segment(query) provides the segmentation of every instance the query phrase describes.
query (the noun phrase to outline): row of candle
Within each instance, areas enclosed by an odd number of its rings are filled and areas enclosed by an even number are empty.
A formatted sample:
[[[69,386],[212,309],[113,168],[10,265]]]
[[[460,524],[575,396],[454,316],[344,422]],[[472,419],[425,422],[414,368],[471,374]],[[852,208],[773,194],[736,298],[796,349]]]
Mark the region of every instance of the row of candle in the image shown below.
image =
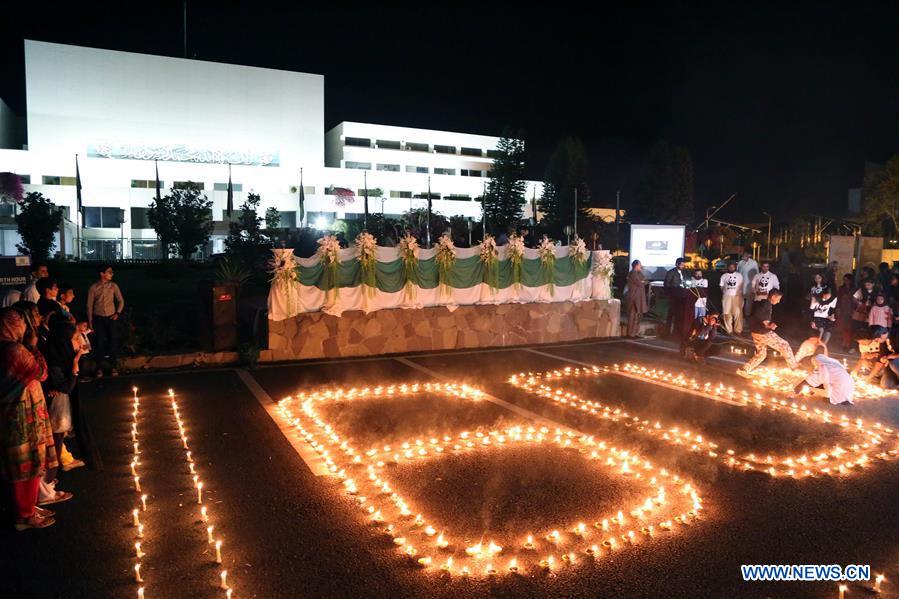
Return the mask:
[[[135,581],[138,585],[137,594],[138,599],[145,599],[145,582],[141,574],[142,560],[146,555],[142,545],[144,538],[144,525],[140,519],[140,512],[146,512],[148,495],[144,493],[140,484],[139,467],[141,463],[140,456],[139,433],[140,401],[137,387],[133,387],[131,434],[130,436],[133,453],[130,469],[135,491],[139,499],[139,507],[134,507],[131,512],[136,541],[134,542],[135,556],[134,571]]]
[[[890,431],[877,424],[872,429],[859,420],[852,426],[848,421],[834,420],[828,413],[818,410],[809,411],[806,406],[771,400],[765,400],[758,395],[752,398],[745,394],[745,401],[757,406],[779,411],[786,407],[787,413],[837,426],[851,444],[846,448],[836,444],[811,456],[769,455],[757,456],[753,452],[738,457],[736,450],[730,448],[722,449],[720,444],[705,436],[677,426],[672,427],[630,414],[620,407],[611,407],[594,400],[584,399],[569,390],[549,384],[554,381],[583,376],[598,376],[609,371],[652,382],[661,382],[670,387],[687,389],[713,398],[723,392],[732,400],[737,390],[706,384],[701,386],[694,381],[687,381],[683,375],[675,376],[660,370],[652,370],[627,364],[622,368],[604,369],[598,368],[568,368],[540,373],[521,373],[510,377],[509,382],[513,385],[561,405],[589,413],[599,419],[623,424],[629,428],[663,441],[671,445],[702,453],[731,467],[760,471],[772,476],[802,477],[817,474],[849,474],[871,461],[868,452],[883,445],[883,435]],[[889,451],[880,451],[878,458],[889,458]]]
[[[168,390],[172,413],[179,432],[182,447],[184,451],[188,472],[192,479],[196,493],[196,502],[199,512],[199,522],[206,530],[206,541],[208,545],[214,546],[216,564],[222,564],[222,540],[214,536],[214,527],[211,523],[211,516],[208,509],[203,500],[203,493],[204,485],[197,470],[190,447],[189,440],[185,426],[179,410],[179,406],[173,388]],[[228,581],[228,573],[226,569],[222,569],[219,573],[218,585],[225,593],[227,599],[231,599],[234,591]]]
[[[785,394],[793,394],[795,386],[800,380],[804,379],[806,375],[785,367],[778,368],[765,366],[753,370],[752,385]],[[854,386],[854,400],[878,400],[889,397],[896,397],[897,390],[884,389],[867,381],[864,377],[857,375],[852,375]],[[811,394],[810,389],[804,388],[802,394],[807,396]]]
[[[353,498],[374,525],[382,527],[404,554],[421,566],[464,575],[514,573],[529,565],[545,568],[574,563],[577,554],[571,550],[594,537],[597,543],[581,548],[584,554],[598,559],[603,549],[611,552],[621,545],[633,544],[660,531],[671,530],[675,523],[685,525],[697,517],[702,507],[701,499],[691,484],[627,450],[573,432],[521,426],[497,430],[457,433],[385,444],[360,452],[316,412],[315,403],[381,397],[409,397],[422,392],[440,393],[460,399],[478,400],[484,395],[481,391],[462,385],[431,383],[425,384],[300,393],[300,416],[294,414],[292,398],[279,402],[280,413],[318,454],[330,472],[341,480],[344,491]],[[410,506],[409,501],[394,490],[386,471],[388,466],[411,460],[431,459],[444,455],[488,450],[513,445],[540,447],[553,446],[576,449],[613,473],[649,486],[655,492],[626,511],[641,526],[638,531],[625,529],[624,510],[619,510],[617,515],[596,519],[591,528],[582,522],[567,527],[564,535],[557,530],[549,532],[537,543],[532,534],[504,548],[491,540],[463,548],[464,544],[451,539]],[[662,481],[679,489],[675,497],[686,505],[683,513],[662,520],[655,512],[663,508],[674,513],[677,503],[668,501]],[[503,569],[493,562],[501,555],[513,554]],[[539,560],[538,545],[545,545],[552,553]]]

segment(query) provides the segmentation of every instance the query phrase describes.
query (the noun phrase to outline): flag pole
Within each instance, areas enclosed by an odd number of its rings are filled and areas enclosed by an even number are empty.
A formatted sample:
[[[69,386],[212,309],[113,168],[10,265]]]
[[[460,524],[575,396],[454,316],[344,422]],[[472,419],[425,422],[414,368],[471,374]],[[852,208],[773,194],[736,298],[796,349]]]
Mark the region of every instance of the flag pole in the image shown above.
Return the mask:
[[[75,217],[76,223],[76,235],[77,257],[80,262],[82,257],[81,240],[81,230],[82,197],[81,190],[80,171],[78,161],[78,154],[75,155],[76,163],[76,213]],[[65,253],[63,247],[63,255]]]
[[[303,180],[303,169],[301,166],[300,171],[300,178],[299,201],[299,212],[300,210],[299,219],[299,223],[300,228],[304,228],[305,212],[305,208],[304,204],[305,202]]]
[[[574,218],[573,227],[574,237],[577,238],[577,223],[578,209],[577,202],[578,204],[577,193],[577,188],[575,185],[574,192]]]
[[[431,233],[430,229],[432,209],[432,203],[430,183],[430,175],[428,178],[427,206],[426,234],[426,247],[431,248]]]
[[[363,171],[364,179],[364,228],[367,232],[368,225],[369,211],[368,197],[367,178],[367,171]]]

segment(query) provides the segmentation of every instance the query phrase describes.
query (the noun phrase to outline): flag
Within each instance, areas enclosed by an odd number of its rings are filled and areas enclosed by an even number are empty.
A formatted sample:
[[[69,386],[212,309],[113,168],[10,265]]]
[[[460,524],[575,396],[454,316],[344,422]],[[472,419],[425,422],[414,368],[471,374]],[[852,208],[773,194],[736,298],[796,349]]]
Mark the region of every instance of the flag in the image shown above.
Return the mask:
[[[154,160],[156,173],[155,183],[156,199],[156,204],[158,207],[161,203],[161,183],[159,178],[158,167],[158,161]]]
[[[78,161],[78,156],[76,153],[76,211],[80,214],[82,211],[82,186]]]
[[[531,207],[532,207],[532,224],[535,225],[537,224],[537,220],[536,197],[536,185],[533,191]]]
[[[428,179],[427,206],[427,221],[426,225],[427,239],[427,247],[430,247],[431,243],[431,233],[430,229],[432,212],[432,201],[430,183],[430,176]]]
[[[299,226],[302,227],[304,222],[305,214],[305,200],[303,182],[303,170],[301,167],[300,172],[299,201]]]
[[[364,172],[364,228],[367,229],[368,223],[369,212],[368,205],[368,200],[367,177],[367,172]]]
[[[231,177],[231,166],[229,163],[229,177],[227,191],[227,205],[226,212],[229,219],[231,218],[233,210],[233,189]]]

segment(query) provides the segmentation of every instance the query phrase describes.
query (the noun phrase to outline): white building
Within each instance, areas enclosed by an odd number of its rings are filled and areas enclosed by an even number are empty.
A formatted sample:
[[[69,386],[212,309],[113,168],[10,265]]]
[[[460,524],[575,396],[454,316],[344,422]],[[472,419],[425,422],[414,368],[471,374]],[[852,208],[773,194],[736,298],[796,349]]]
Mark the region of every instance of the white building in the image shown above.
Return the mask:
[[[480,203],[473,200],[482,194],[498,138],[485,136],[346,122],[324,134],[324,77],[319,75],[104,50],[26,40],[25,49],[27,139],[17,142],[7,107],[0,105],[0,170],[19,173],[27,191],[38,191],[65,210],[68,220],[62,240],[66,254],[77,254],[74,237],[76,226],[75,155],[78,159],[83,191],[83,258],[157,258],[156,236],[146,219],[147,208],[155,196],[155,159],[164,191],[187,181],[199,183],[212,201],[216,230],[210,252],[223,251],[229,162],[236,209],[250,191],[261,195],[263,212],[272,206],[282,213],[282,226],[296,226],[301,168],[309,224],[327,223],[336,218],[356,218],[363,212],[362,189],[380,189],[383,197],[370,196],[369,210],[397,216],[413,207],[424,207],[429,184],[435,212],[480,218]],[[0,254],[16,254],[17,235],[7,213],[5,220],[0,212]],[[347,188],[358,194],[356,200],[340,207],[334,202],[333,188]],[[529,182],[528,195],[539,189]]]

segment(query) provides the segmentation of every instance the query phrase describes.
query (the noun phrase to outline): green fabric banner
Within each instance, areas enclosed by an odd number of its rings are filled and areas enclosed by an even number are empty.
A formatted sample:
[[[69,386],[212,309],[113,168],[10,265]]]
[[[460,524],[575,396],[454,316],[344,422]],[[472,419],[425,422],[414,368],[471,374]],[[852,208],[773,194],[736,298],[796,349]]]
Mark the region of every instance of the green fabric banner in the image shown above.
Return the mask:
[[[470,288],[482,283],[496,283],[497,289],[505,289],[513,284],[513,266],[510,260],[497,261],[498,274],[494,279],[485,272],[485,266],[478,256],[456,259],[449,273],[448,284],[454,288]],[[590,260],[580,263],[567,256],[555,259],[552,269],[552,284],[559,286],[568,286],[586,277],[590,268]],[[376,262],[376,276],[377,288],[385,292],[397,292],[402,290],[406,283],[405,269],[401,258],[391,262]],[[423,289],[432,289],[439,285],[439,270],[435,257],[419,261],[411,282]],[[329,290],[332,286],[323,265],[319,262],[311,266],[298,267],[300,285],[315,286],[324,291]],[[547,283],[547,277],[540,259],[523,259],[521,273],[521,285],[529,287],[538,287]],[[361,265],[357,259],[339,262],[337,279],[340,287],[355,287],[362,284]]]

